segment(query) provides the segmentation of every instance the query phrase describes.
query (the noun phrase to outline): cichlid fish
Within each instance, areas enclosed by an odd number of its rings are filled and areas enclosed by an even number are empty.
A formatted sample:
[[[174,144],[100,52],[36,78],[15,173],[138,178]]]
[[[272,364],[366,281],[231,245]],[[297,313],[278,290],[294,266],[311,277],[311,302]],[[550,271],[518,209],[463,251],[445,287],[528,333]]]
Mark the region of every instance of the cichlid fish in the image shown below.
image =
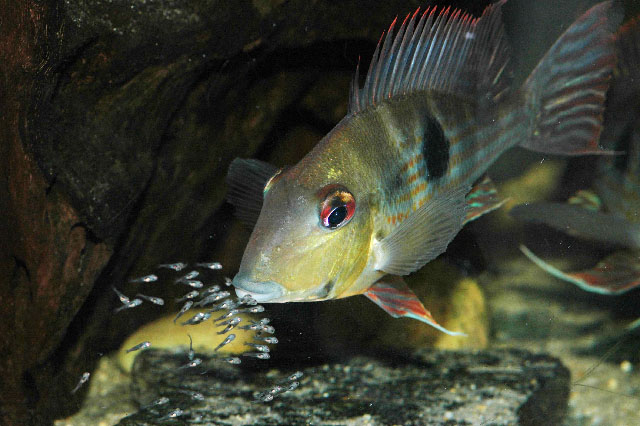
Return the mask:
[[[450,334],[458,334],[442,328],[402,279],[443,253],[464,224],[502,205],[490,181],[482,178],[488,168],[508,147],[519,146],[538,151],[570,155],[605,153],[597,144],[601,130],[603,105],[615,61],[613,34],[621,19],[610,1],[597,4],[575,21],[547,52],[521,87],[512,87],[508,44],[502,24],[503,0],[487,7],[478,19],[458,10],[429,8],[406,17],[395,34],[396,20],[377,46],[362,88],[356,71],[349,98],[348,114],[295,166],[282,169],[257,160],[235,159],[228,171],[229,198],[241,220],[255,225],[233,283],[238,297],[251,296],[258,302],[320,301],[363,294],[393,316],[415,318]]]
[[[517,219],[542,223],[577,237],[614,245],[620,248],[602,260],[593,268],[576,272],[566,273],[545,262],[525,247],[521,246],[523,253],[543,269],[557,278],[574,284],[587,291],[608,295],[621,294],[640,286],[640,47],[640,21],[637,17],[620,30],[616,42],[619,60],[616,75],[611,86],[605,118],[605,130],[602,143],[609,143],[626,152],[625,156],[604,157],[599,160],[597,176],[594,185],[594,191],[582,190],[569,199],[567,203],[555,203],[545,202],[516,206],[509,213]]]

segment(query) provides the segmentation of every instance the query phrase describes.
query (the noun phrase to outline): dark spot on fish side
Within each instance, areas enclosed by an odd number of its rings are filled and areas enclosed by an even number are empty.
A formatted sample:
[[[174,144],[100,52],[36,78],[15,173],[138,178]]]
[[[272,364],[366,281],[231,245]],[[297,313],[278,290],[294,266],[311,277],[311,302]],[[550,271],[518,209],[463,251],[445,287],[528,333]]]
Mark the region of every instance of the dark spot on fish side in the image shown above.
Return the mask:
[[[392,181],[392,185],[391,189],[393,190],[397,190],[403,188],[403,177],[399,174],[398,173]]]
[[[433,180],[441,177],[447,172],[449,161],[449,143],[441,126],[435,118],[431,118],[427,120],[424,134],[422,150],[424,164],[426,165],[427,172],[426,176],[427,180]]]

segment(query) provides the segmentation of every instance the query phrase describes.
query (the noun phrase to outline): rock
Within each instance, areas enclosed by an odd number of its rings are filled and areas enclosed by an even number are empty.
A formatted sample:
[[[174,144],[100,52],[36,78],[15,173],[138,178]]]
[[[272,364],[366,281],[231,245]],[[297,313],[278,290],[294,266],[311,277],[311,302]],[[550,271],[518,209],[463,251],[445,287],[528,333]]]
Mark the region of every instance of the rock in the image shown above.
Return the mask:
[[[358,356],[342,362],[303,368],[299,389],[277,395],[270,403],[255,401],[254,393],[268,390],[277,383],[288,383],[286,377],[294,372],[289,368],[249,370],[223,364],[209,358],[206,375],[202,370],[183,371],[175,369],[184,362],[184,355],[174,355],[161,351],[149,350],[137,357],[133,370],[134,394],[139,404],[145,408],[121,420],[119,426],[165,424],[161,418],[179,407],[185,413],[177,419],[176,424],[364,424],[373,425],[396,424],[435,424],[560,425],[565,413],[569,389],[569,375],[567,369],[555,358],[518,350],[467,352],[456,352],[423,350],[403,355],[397,352],[391,357],[370,357]],[[171,401],[161,406],[149,406],[160,396],[167,396]],[[192,391],[203,395],[202,401],[192,399]]]

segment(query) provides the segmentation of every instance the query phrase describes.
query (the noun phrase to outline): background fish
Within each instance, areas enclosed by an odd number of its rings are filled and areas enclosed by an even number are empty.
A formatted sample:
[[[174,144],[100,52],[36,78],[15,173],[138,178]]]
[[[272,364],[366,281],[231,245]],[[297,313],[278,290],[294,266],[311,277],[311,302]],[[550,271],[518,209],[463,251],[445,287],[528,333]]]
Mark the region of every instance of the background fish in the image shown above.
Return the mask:
[[[599,3],[582,16],[556,41],[519,90],[511,88],[508,45],[502,25],[502,1],[488,7],[479,19],[457,10],[431,8],[406,17],[395,35],[396,20],[378,45],[362,88],[356,71],[349,99],[349,113],[297,165],[282,170],[257,160],[233,160],[228,173],[229,201],[235,205],[241,219],[255,226],[233,284],[239,297],[249,294],[259,302],[317,301],[364,294],[394,317],[405,316],[418,319],[444,331],[400,277],[415,271],[442,253],[464,224],[501,204],[488,180],[480,178],[501,153],[515,145],[538,151],[572,155],[604,152],[597,145],[605,96],[615,61],[612,33],[619,22],[610,2]]]
[[[587,291],[603,294],[620,294],[640,286],[640,42],[639,21],[635,18],[620,30],[617,42],[619,62],[609,94],[603,138],[603,144],[610,140],[620,152],[626,151],[626,155],[604,157],[599,160],[597,177],[594,186],[595,191],[580,191],[565,203],[539,203],[517,206],[509,212],[517,219],[542,223],[575,236],[627,248],[615,252],[601,261],[593,268],[579,272],[565,273],[545,262],[522,245],[522,250],[529,258],[546,271],[561,279],[575,284]]]

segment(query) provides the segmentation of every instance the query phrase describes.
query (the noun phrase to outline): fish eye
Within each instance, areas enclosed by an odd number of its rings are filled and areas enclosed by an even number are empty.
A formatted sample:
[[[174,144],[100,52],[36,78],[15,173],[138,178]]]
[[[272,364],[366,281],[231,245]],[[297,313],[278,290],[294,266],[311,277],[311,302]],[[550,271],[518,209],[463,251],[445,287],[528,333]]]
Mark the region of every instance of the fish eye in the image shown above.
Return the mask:
[[[351,193],[343,189],[335,189],[337,190],[330,191],[323,201],[320,211],[320,218],[323,226],[330,229],[335,229],[344,225],[353,217],[355,210],[355,199]]]

